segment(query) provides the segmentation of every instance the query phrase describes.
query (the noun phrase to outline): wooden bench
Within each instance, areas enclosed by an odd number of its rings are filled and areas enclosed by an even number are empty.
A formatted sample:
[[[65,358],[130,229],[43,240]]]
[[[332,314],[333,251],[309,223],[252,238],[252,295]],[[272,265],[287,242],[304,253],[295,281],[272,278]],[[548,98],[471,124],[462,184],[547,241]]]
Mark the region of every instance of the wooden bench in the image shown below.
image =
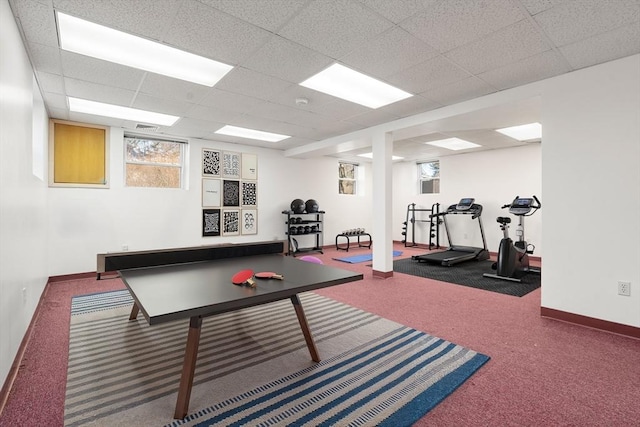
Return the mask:
[[[336,250],[343,250],[348,251],[350,246],[350,237],[357,237],[357,241],[358,247],[362,247],[371,248],[372,242],[372,238],[370,234],[363,232],[364,233],[349,234],[343,233],[336,235]],[[342,237],[346,238],[346,246],[342,247],[339,244],[339,238]],[[363,242],[359,241],[361,236],[368,236],[368,241]]]
[[[105,253],[97,254],[97,279],[100,280],[103,273],[126,269],[202,261],[217,259],[275,253],[284,253],[284,242],[280,241],[264,242],[242,244],[223,244],[217,245],[138,251]]]

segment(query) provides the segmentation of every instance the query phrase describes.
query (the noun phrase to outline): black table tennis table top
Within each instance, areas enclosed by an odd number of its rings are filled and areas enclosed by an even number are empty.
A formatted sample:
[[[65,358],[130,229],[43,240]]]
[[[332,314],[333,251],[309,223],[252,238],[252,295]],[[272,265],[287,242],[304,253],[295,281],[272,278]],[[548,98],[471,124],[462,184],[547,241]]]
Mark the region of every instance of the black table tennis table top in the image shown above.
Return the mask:
[[[203,317],[284,299],[300,293],[312,290],[364,279],[362,274],[337,268],[307,262],[280,254],[268,254],[198,262],[120,270],[120,276],[150,325],[199,316]],[[255,272],[268,271],[283,275],[285,280],[267,279],[255,279],[257,286],[253,288],[231,284],[231,279],[236,272],[249,268]]]

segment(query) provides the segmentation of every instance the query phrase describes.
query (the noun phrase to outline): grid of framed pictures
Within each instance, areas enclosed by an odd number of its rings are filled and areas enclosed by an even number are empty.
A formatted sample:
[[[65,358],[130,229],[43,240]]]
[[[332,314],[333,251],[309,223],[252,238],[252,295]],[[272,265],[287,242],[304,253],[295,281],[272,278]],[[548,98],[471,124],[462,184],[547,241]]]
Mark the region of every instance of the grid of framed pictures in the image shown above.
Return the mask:
[[[257,204],[258,199],[257,164],[257,154],[232,152],[206,148],[202,149],[202,236],[219,236],[252,235],[257,234],[258,213]]]

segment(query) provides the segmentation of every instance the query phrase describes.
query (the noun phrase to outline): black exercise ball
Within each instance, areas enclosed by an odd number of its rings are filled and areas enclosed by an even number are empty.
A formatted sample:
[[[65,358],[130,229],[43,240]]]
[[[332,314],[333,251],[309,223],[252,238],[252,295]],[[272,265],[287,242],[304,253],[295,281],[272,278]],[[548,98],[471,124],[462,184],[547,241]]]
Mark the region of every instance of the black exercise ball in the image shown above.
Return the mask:
[[[319,206],[316,200],[312,199],[310,199],[305,202],[305,208],[307,213],[315,213],[319,211]]]
[[[304,213],[305,207],[305,202],[301,199],[296,199],[292,201],[290,206],[292,211],[297,214],[299,214]]]

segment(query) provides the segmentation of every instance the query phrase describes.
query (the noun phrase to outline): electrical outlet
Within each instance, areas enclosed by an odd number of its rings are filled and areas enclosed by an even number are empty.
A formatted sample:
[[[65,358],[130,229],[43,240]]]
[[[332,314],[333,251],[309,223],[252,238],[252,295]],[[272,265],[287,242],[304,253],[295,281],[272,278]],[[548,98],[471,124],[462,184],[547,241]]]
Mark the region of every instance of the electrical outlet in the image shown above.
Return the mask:
[[[128,251],[129,248],[127,244],[123,244],[122,247],[122,251]]]
[[[624,296],[630,296],[630,285],[631,283],[627,281],[618,281],[618,294]]]

